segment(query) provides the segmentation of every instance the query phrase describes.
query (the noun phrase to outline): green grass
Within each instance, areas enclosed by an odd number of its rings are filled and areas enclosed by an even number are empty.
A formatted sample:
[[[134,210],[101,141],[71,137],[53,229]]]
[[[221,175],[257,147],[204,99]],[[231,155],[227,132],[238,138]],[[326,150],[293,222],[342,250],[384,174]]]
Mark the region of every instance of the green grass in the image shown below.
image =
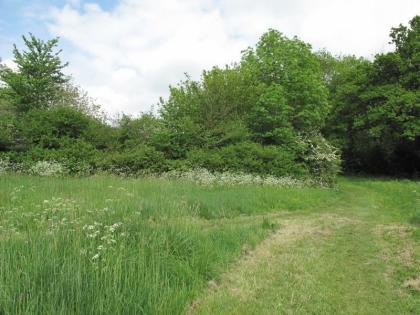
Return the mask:
[[[270,314],[274,313],[313,314],[337,313],[350,314],[413,314],[419,306],[419,292],[403,283],[419,276],[418,251],[420,239],[418,226],[420,187],[419,182],[349,178],[341,178],[336,189],[308,188],[284,188],[253,186],[205,187],[187,183],[154,179],[124,179],[116,177],[60,178],[46,178],[8,175],[0,177],[0,314],[176,314],[188,312],[211,314]],[[255,247],[253,264],[244,254]],[[256,290],[252,289],[254,279],[261,279]],[[209,288],[209,283],[217,283],[216,288]],[[237,264],[244,264],[245,268],[238,268]]]

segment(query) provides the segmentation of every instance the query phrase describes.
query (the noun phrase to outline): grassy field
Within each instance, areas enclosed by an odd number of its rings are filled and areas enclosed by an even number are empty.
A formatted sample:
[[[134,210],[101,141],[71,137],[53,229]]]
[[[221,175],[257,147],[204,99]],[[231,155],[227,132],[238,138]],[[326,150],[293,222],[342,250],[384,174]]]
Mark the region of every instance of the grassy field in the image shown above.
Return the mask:
[[[155,179],[125,179],[114,177],[52,178],[0,175],[0,314],[320,314],[418,314],[420,309],[420,183],[411,181],[341,178],[336,189],[308,188],[287,188],[255,186],[222,186],[204,187],[189,183]]]

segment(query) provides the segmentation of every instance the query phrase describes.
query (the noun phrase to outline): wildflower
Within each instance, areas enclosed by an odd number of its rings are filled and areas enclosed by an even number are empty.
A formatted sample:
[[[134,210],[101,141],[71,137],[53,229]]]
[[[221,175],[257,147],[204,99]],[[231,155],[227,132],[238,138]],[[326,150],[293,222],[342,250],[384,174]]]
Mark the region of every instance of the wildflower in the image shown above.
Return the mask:
[[[53,161],[39,161],[33,165],[30,169],[30,173],[41,176],[54,176],[66,173],[67,171],[65,167],[61,164],[57,162]]]
[[[96,232],[95,233],[89,234],[87,234],[87,237],[90,238],[97,238],[95,237],[99,234]]]
[[[118,227],[122,225],[122,223],[120,222],[116,223],[115,223],[109,227],[109,229],[111,233],[115,232],[115,231]]]

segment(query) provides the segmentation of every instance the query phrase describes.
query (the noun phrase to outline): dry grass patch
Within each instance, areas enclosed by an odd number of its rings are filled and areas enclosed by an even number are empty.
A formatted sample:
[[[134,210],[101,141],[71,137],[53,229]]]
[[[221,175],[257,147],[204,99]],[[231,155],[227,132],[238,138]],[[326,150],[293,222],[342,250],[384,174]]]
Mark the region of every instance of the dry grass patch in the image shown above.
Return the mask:
[[[387,281],[395,280],[401,284],[400,287],[416,291],[420,291],[420,244],[413,239],[411,235],[415,228],[414,226],[406,224],[390,224],[386,225],[380,225],[376,226],[375,231],[379,238],[379,243],[382,248],[381,257],[386,263],[386,271],[384,272],[384,276]],[[401,290],[400,294],[405,294]]]
[[[403,283],[403,287],[412,289],[416,291],[420,291],[420,275],[419,277],[407,280]]]

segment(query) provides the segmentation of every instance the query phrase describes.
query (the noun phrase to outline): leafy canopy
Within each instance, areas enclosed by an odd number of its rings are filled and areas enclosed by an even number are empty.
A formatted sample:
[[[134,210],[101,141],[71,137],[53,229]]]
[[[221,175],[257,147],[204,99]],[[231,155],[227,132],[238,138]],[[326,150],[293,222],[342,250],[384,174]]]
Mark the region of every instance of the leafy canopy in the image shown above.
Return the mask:
[[[25,112],[31,109],[50,108],[58,98],[63,84],[69,80],[63,73],[62,69],[66,67],[69,63],[62,63],[59,56],[62,50],[56,50],[58,43],[58,37],[47,41],[36,38],[33,34],[29,34],[29,37],[22,36],[24,42],[27,50],[21,52],[14,44],[14,61],[17,67],[16,71],[7,68],[0,71],[0,78],[7,86],[10,97],[18,112]]]

